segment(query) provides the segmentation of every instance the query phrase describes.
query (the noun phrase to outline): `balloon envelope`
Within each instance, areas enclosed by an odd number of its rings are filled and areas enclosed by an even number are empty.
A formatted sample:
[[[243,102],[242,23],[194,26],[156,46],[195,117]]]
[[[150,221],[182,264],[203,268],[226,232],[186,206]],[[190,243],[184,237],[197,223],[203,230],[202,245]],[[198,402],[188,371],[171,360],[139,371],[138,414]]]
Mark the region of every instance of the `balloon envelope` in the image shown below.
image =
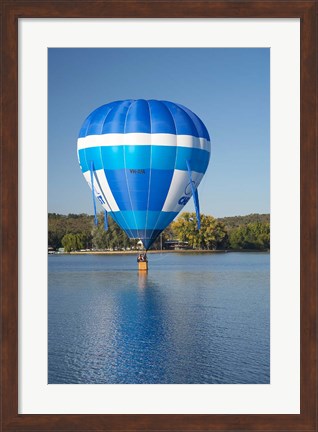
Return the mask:
[[[202,121],[191,111],[185,107],[168,101],[148,100],[124,100],[106,104],[93,111],[86,119],[80,131],[78,142],[78,157],[82,172],[90,187],[93,185],[95,195],[103,206],[129,237],[141,239],[147,250],[159,235],[184,207],[199,184],[208,166],[210,155],[210,140],[208,132]],[[189,176],[191,171],[191,181]]]

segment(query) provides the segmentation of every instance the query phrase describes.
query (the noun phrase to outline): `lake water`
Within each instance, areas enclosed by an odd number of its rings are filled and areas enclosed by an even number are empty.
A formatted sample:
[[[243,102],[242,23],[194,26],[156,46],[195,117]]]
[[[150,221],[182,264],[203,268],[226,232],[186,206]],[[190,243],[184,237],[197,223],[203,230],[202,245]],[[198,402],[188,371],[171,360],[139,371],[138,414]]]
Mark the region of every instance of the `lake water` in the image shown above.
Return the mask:
[[[164,254],[149,254],[149,274],[138,273],[135,255],[49,255],[49,299],[48,308],[49,330],[49,358],[48,383],[130,383],[134,384],[157,383],[209,383],[270,383],[270,284],[269,271],[270,255],[266,253]]]

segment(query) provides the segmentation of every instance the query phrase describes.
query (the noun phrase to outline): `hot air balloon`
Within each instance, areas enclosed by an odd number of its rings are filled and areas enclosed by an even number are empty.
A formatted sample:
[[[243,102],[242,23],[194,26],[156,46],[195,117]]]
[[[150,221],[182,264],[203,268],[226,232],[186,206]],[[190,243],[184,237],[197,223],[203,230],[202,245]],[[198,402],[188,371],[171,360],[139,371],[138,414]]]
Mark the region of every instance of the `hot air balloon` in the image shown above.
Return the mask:
[[[138,99],[111,102],[96,109],[87,117],[80,131],[77,143],[78,159],[83,174],[92,191],[93,196],[100,202],[105,211],[105,223],[109,213],[117,224],[133,239],[140,239],[147,251],[161,233],[184,207],[193,195],[197,215],[198,227],[200,227],[200,219],[198,193],[197,189],[208,166],[210,157],[210,137],[205,125],[192,111],[182,105],[167,101]],[[96,205],[94,200],[95,214],[96,221]]]

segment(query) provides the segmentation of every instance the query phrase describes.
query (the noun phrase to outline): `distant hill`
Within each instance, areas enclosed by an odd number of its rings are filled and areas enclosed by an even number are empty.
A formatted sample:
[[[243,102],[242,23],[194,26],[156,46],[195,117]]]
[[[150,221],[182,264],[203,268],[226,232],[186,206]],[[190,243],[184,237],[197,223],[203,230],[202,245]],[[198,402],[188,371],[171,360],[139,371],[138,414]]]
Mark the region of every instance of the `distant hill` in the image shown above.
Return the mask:
[[[270,223],[270,214],[248,214],[250,215],[240,216],[234,216],[230,217],[218,218],[217,220],[225,224],[226,230],[230,230],[237,227],[251,223],[258,222],[266,223]]]

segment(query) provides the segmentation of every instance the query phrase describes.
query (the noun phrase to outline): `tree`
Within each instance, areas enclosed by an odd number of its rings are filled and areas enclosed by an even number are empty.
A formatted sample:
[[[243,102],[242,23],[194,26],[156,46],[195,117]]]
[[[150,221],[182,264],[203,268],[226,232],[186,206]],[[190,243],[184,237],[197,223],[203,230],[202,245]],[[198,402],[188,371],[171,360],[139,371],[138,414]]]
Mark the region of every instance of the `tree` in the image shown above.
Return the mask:
[[[84,248],[84,238],[83,234],[79,233],[75,234],[66,234],[62,239],[62,244],[64,248],[65,252],[77,251]]]
[[[91,233],[93,225],[93,217],[85,214],[76,215],[70,214],[67,216],[54,213],[48,213],[48,245],[56,249],[62,246],[62,238],[67,234],[76,234],[80,233],[83,234],[84,247],[88,249],[91,248],[92,237]]]
[[[232,249],[256,249],[265,250],[270,248],[270,227],[269,223],[265,222],[255,222],[240,226],[231,230],[229,233],[229,244]]]
[[[186,212],[181,214],[178,218],[172,225],[172,229],[179,241],[183,241],[188,242],[191,247],[196,248],[212,250],[219,248],[223,244],[225,244],[227,234],[223,223],[219,222],[211,216],[201,215],[201,227],[199,231],[197,228],[197,222],[195,213],[190,213]]]

